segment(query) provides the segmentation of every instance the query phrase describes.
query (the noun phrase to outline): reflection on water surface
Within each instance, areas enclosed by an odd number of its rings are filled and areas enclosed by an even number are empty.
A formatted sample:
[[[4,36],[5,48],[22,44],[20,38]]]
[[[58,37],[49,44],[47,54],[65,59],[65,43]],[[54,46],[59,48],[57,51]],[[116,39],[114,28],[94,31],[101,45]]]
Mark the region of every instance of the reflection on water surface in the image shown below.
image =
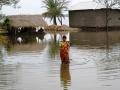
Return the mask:
[[[118,84],[120,83],[120,32],[109,32],[107,37],[105,32],[71,32],[73,33],[65,32],[60,32],[56,34],[51,33],[40,35],[34,36],[36,35],[30,36],[18,36],[14,37],[6,36],[0,36],[0,90],[81,90],[79,89],[88,90],[118,90],[120,89]],[[69,65],[65,64],[61,64],[59,54],[59,41],[61,41],[62,34],[63,35],[67,35],[68,41],[70,41],[70,52],[71,64]]]

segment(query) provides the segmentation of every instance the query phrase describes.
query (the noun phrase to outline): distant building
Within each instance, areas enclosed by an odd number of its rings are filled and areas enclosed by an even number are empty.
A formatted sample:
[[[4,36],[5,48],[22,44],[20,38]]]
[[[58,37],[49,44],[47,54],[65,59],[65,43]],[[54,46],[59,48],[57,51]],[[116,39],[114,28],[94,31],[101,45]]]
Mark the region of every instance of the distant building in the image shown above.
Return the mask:
[[[69,9],[69,23],[71,27],[79,27],[77,28],[84,27],[105,27],[106,25],[106,10],[104,6],[95,2],[87,2],[83,3],[84,2],[80,3],[79,4],[74,6]],[[108,19],[108,26],[111,27],[120,27],[120,9],[107,9],[108,11],[109,16]]]

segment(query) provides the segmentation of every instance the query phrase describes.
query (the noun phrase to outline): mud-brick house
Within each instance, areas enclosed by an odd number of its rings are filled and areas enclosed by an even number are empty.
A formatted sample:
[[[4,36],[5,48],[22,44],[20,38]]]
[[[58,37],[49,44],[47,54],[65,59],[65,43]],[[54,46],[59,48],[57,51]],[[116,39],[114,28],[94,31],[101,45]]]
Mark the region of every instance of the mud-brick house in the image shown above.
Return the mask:
[[[73,6],[69,9],[69,25],[72,27],[83,28],[87,27],[88,28],[95,28],[93,27],[97,28],[95,27],[101,28],[106,26],[106,11],[107,11],[108,17],[107,16],[108,20],[107,21],[108,21],[107,25],[109,26],[107,27],[120,27],[120,9],[104,9],[106,8],[102,5],[95,2],[83,2],[79,3],[77,5]]]
[[[41,27],[42,28],[47,26],[47,24],[44,19],[43,19],[41,15],[11,15],[13,16],[8,16],[9,24],[9,25],[8,29],[9,33],[15,34],[20,33],[32,33],[36,32],[36,28],[40,28]]]

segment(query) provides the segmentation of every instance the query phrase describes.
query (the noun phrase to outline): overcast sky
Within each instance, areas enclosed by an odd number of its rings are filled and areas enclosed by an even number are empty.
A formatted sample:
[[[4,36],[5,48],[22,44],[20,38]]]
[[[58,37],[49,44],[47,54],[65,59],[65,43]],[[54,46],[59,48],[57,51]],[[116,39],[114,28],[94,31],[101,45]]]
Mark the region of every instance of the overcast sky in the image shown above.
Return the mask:
[[[2,13],[8,15],[24,14],[40,14],[45,11],[43,10],[45,9],[41,8],[42,6],[42,2],[41,1],[43,0],[20,0],[20,3],[19,1],[18,6],[22,7],[20,8],[13,9],[12,7],[6,6],[3,7]],[[79,2],[83,2],[90,1],[92,0],[70,0],[69,6],[71,6]]]

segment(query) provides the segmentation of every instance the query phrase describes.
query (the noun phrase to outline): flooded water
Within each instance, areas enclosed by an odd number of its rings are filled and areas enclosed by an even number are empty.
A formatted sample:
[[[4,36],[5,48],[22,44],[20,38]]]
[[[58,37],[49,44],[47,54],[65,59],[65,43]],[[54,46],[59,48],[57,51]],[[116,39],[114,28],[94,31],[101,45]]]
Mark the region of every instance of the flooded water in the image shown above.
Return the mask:
[[[30,36],[18,36],[14,37],[6,36],[0,36],[0,90],[120,90],[120,85],[119,87],[120,79],[120,32],[109,32],[108,34],[105,32],[71,32],[73,33],[65,32],[62,32],[54,34],[52,33],[48,33],[44,35]],[[59,45],[58,45],[61,40],[62,35],[66,35],[71,46],[70,47],[70,55],[71,61],[70,65],[65,64],[61,64],[59,54]]]

